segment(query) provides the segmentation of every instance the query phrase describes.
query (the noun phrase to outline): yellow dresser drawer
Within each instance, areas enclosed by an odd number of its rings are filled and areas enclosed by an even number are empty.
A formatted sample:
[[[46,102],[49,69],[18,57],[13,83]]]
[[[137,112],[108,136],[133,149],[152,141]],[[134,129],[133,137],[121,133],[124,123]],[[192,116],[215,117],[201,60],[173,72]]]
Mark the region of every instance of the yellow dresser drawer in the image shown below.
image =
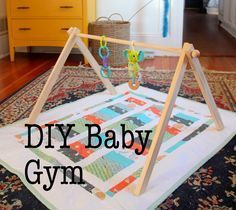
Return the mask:
[[[63,18],[69,17],[73,17],[82,18],[83,14],[83,1],[81,0],[43,0],[39,1],[33,0],[10,0],[11,8],[11,16],[16,18],[17,17],[65,17]]]
[[[66,31],[71,27],[77,27],[84,33],[88,33],[88,23],[95,20],[96,16],[96,0],[6,0],[7,8],[7,14],[8,26],[10,59],[14,62],[15,56],[15,48],[18,47],[51,46],[63,47],[68,37]],[[84,43],[88,46],[88,41],[84,38]]]
[[[27,19],[20,19],[18,20],[12,20],[12,35],[14,40],[29,40],[33,41],[35,40],[60,41],[68,39],[68,36],[66,32],[70,27],[77,27],[81,29],[82,29],[83,24],[82,20],[74,19],[76,20],[70,19],[64,20],[42,19],[33,19],[35,20]]]

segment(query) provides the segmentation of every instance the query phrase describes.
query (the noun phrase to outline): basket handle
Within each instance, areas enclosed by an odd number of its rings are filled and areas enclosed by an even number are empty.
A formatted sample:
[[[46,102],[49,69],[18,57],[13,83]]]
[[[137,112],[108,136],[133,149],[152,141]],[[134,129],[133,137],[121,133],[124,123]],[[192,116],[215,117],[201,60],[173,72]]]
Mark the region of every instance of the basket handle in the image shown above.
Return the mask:
[[[117,15],[121,17],[122,21],[124,21],[124,20],[123,16],[119,13],[115,13],[111,14],[108,18],[110,21],[111,19],[111,17],[115,15]]]
[[[101,19],[105,19],[109,21],[111,21],[109,17],[102,16],[98,18],[97,18],[95,22],[97,22],[101,20]]]

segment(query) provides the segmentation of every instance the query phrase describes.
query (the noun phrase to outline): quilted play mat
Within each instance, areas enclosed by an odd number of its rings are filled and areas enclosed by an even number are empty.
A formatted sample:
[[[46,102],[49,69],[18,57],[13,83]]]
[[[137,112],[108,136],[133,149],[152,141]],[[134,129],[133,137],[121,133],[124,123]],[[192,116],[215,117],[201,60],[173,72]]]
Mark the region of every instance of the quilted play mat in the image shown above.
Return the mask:
[[[107,91],[101,92],[69,104],[63,105],[41,114],[36,124],[42,125],[44,137],[43,144],[47,142],[48,131],[44,124],[75,124],[70,133],[68,141],[70,148],[60,148],[63,138],[58,129],[52,129],[53,149],[47,149],[43,146],[36,148],[24,148],[28,140],[28,133],[24,125],[26,121],[24,120],[0,129],[1,149],[0,156],[1,164],[18,175],[27,187],[50,209],[135,209],[151,209],[159,204],[196,170],[232,139],[236,132],[236,114],[225,110],[219,110],[225,125],[224,131],[216,131],[206,105],[181,98],[178,98],[166,131],[163,143],[150,181],[145,193],[140,196],[134,196],[132,192],[136,185],[143,167],[152,139],[152,133],[148,138],[146,147],[142,155],[136,155],[135,151],[140,150],[142,146],[137,135],[135,133],[134,143],[130,149],[122,149],[121,147],[108,149],[104,146],[106,130],[115,130],[117,141],[121,143],[122,135],[121,123],[130,131],[144,130],[153,130],[158,122],[166,99],[166,94],[142,87],[135,91],[130,91],[126,83],[117,87],[118,94],[114,96],[107,93]],[[62,185],[63,174],[60,170],[55,179],[55,183],[50,191],[45,191],[43,186],[49,184],[47,171],[43,171],[43,166],[81,166],[83,170],[83,178],[85,183],[80,185]],[[84,147],[88,142],[86,124],[99,124],[102,129],[100,136],[102,143],[99,148],[93,149]],[[29,185],[25,177],[25,168],[28,160],[40,160],[40,167],[33,166],[28,172],[28,176],[35,180],[35,171],[42,171],[40,184]],[[38,142],[39,137],[36,128],[33,132],[32,142]],[[97,144],[97,138],[93,138],[92,143]],[[70,173],[66,173],[67,178],[72,178]],[[130,142],[130,138],[125,138],[126,143]]]

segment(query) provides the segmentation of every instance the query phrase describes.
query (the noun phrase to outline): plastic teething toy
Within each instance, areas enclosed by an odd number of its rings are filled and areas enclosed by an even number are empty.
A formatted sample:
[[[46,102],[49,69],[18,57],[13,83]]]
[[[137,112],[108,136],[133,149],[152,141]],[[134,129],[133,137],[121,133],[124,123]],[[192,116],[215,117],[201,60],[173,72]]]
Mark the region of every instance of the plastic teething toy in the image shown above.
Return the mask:
[[[131,78],[128,83],[130,88],[133,90],[137,90],[139,87],[139,81],[140,75],[139,70],[140,72],[140,67],[138,63],[144,60],[144,55],[143,51],[137,51],[134,49],[134,45],[132,41],[131,49],[132,50],[128,49],[124,51],[124,55],[128,60],[128,67],[129,75]]]
[[[102,60],[103,64],[101,67],[100,71],[100,75],[104,78],[110,78],[111,74],[111,70],[109,64],[109,58],[110,52],[108,47],[107,46],[107,42],[105,40],[106,37],[105,36],[101,36],[100,45],[100,47],[98,51],[99,55],[99,56]],[[105,72],[106,70],[106,74]]]

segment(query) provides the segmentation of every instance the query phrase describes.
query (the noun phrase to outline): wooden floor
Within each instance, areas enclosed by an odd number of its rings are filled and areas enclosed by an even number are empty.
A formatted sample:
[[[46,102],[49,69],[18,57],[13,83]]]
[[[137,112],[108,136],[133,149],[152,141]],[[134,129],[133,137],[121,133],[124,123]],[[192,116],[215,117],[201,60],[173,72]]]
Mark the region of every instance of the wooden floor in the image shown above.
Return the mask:
[[[0,101],[1,101],[8,97],[21,88],[38,76],[46,71],[52,67],[55,63],[59,55],[55,54],[33,54],[21,53],[17,53],[16,56],[15,62],[10,62],[8,57],[0,60]],[[71,55],[67,61],[66,65],[78,65],[83,61],[82,56],[78,55]]]
[[[213,57],[217,56],[236,56],[236,39],[228,33],[221,27],[219,23],[218,16],[214,15],[209,15],[201,13],[197,10],[185,10],[184,27],[183,39],[187,42],[193,43],[195,47],[201,51],[202,56],[209,56]]]
[[[236,71],[236,57],[200,57],[200,61],[202,65],[205,69],[211,70],[222,71]],[[142,64],[141,65],[142,67],[153,66],[157,69],[175,69],[178,59],[178,57],[156,57],[155,59],[151,60],[147,60]]]

